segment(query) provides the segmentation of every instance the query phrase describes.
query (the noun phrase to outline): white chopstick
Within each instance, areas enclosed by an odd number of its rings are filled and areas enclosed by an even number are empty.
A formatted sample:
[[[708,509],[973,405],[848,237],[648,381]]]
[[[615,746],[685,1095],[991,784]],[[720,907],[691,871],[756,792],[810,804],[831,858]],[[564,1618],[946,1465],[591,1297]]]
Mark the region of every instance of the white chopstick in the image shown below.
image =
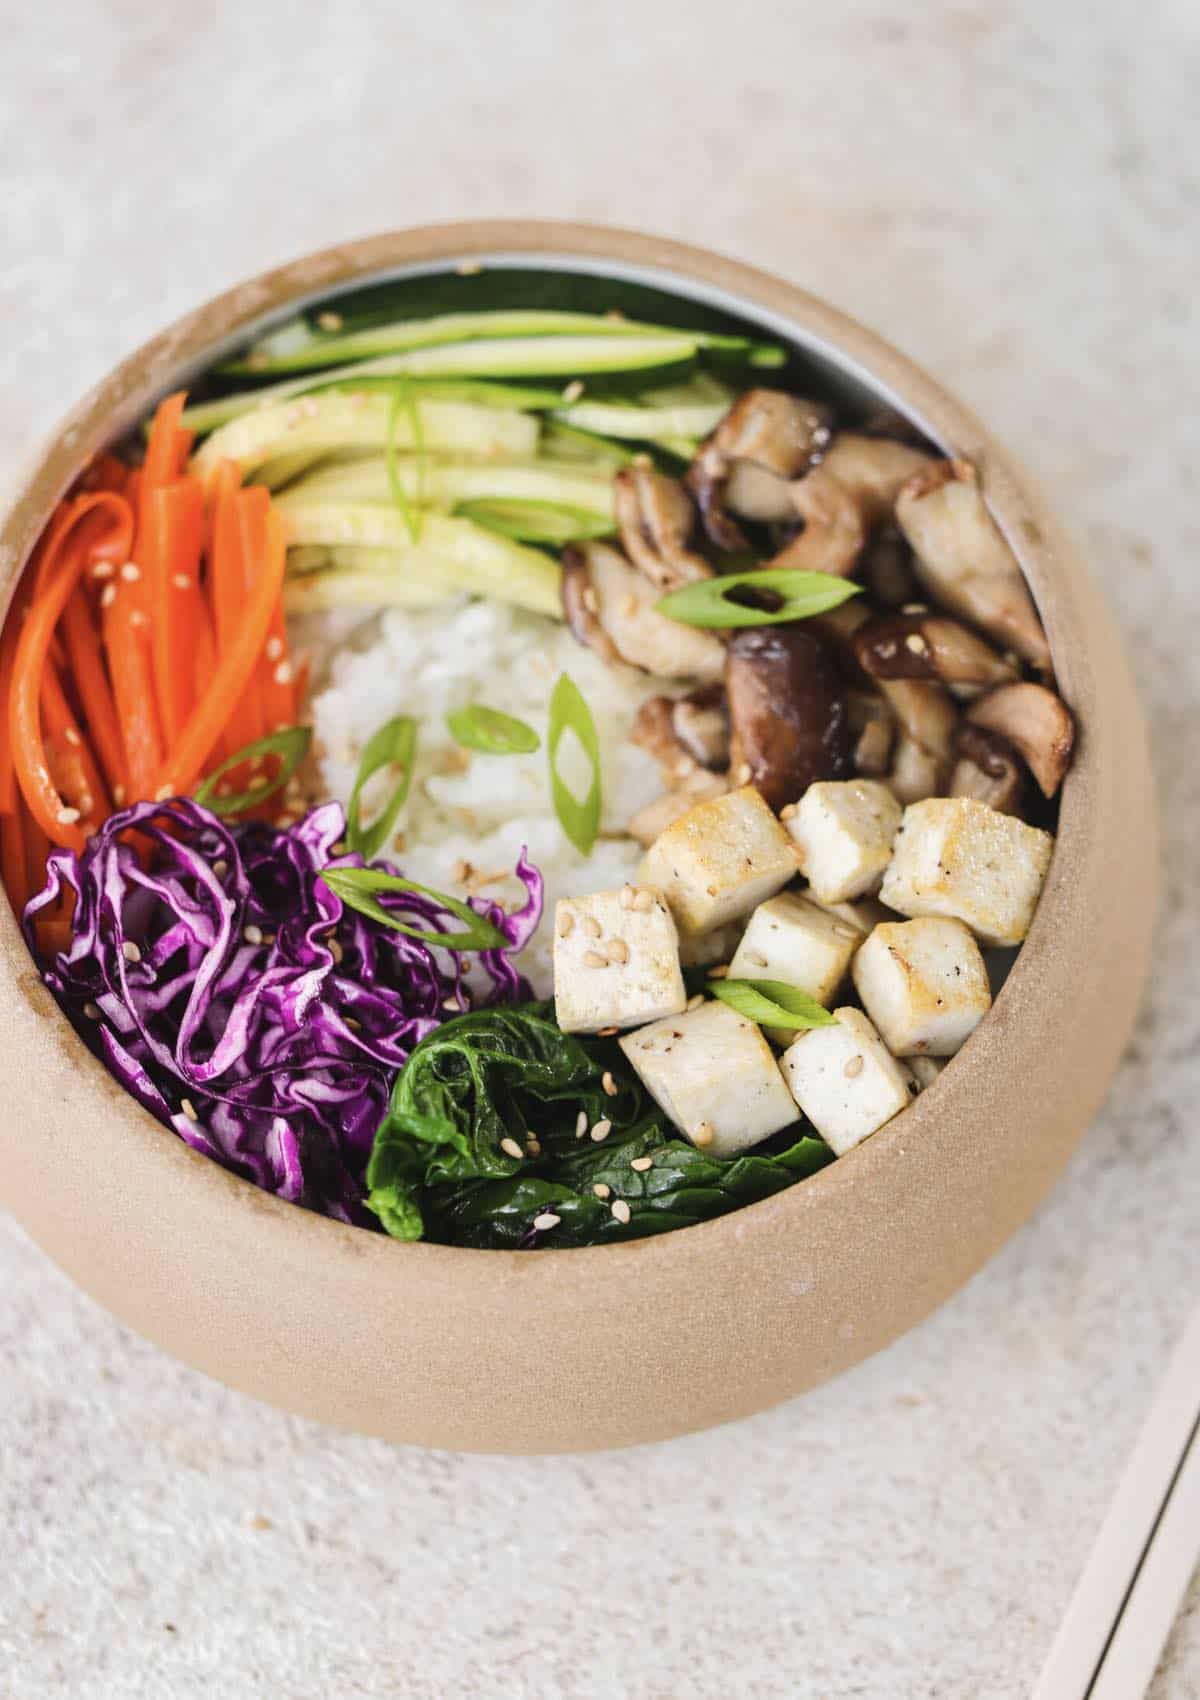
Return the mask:
[[[1198,1308],[1189,1322],[1157,1394],[1042,1672],[1033,1700],[1135,1700],[1146,1693],[1200,1550],[1200,1312]]]

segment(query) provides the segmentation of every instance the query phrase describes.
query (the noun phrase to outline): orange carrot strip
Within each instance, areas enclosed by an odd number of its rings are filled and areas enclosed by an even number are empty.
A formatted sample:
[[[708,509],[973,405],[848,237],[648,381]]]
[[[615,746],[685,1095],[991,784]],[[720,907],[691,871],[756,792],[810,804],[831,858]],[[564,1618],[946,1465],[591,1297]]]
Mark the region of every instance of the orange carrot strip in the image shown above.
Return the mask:
[[[67,700],[58,672],[49,660],[43,670],[40,697],[42,723],[48,746],[50,768],[60,794],[81,813],[83,833],[90,835],[113,810],[94,755]]]
[[[282,590],[286,550],[283,522],[277,513],[268,510],[261,556],[256,562],[252,587],[243,604],[240,624],[229,645],[220,645],[218,666],[179,741],[159,773],[159,788],[174,793],[187,793],[194,786],[221,733],[230,701],[236,701],[247,688],[268,632],[273,612]]]
[[[146,542],[144,571],[151,572],[150,602],[153,668],[161,725],[167,746],[179,736],[194,702],[194,652],[197,611],[201,603],[199,575],[204,515],[203,492],[198,480],[183,478],[150,492],[144,504]]]
[[[122,586],[113,601],[103,611],[103,634],[124,749],[128,803],[153,798],[156,789],[155,778],[163,759],[163,745],[149,644],[146,640],[146,615],[132,603],[132,598],[121,594],[127,587]]]
[[[24,856],[27,900],[44,886],[45,881],[46,863],[50,848],[50,841],[29,810],[23,810],[21,817]],[[41,923],[39,923],[39,939],[41,934]]]
[[[63,616],[62,627],[66,643],[68,667],[76,687],[87,726],[87,732],[103,770],[108,790],[118,801],[128,794],[128,779],[123,741],[115,703],[104,663],[100,639],[84,587],[79,585],[68,601]]]
[[[24,598],[18,597],[10,607],[0,640],[0,709],[9,702],[17,645],[26,604]],[[20,805],[20,796],[13,764],[7,711],[0,712],[0,814],[15,815]]]
[[[95,526],[83,529],[81,524],[89,515],[107,512],[112,526],[127,544],[132,535],[132,513],[125,499],[111,492],[97,492],[77,498],[70,506],[70,521],[57,530],[47,552],[48,567],[44,589],[36,595],[18,639],[9,704],[9,733],[17,778],[30,811],[41,830],[54,841],[76,850],[83,849],[84,838],[74,821],[61,819],[65,807],[50,778],[40,723],[41,684],[50,646],[60,615],[87,565],[90,545],[95,539]]]

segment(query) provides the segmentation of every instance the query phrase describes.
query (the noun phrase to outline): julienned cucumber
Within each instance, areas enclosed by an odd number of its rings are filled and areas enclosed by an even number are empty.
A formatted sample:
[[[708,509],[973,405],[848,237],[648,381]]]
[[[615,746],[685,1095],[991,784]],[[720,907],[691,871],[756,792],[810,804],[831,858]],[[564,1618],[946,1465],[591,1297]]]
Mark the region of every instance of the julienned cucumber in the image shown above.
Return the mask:
[[[604,461],[610,470],[630,464],[635,457],[635,450],[624,445],[564,423],[561,419],[547,418],[543,425],[540,444],[540,453],[543,459],[570,463]]]
[[[504,499],[556,504],[582,509],[607,520],[614,514],[611,467],[593,469],[570,463],[440,459],[430,456],[396,456],[395,473],[405,495],[422,506],[450,508],[465,500]],[[303,504],[336,502],[393,504],[394,493],[386,461],[380,456],[317,470],[292,484],[278,499],[280,510],[286,513]]]
[[[416,447],[410,411],[402,408],[393,420],[390,395],[383,393],[336,393],[309,396],[297,401],[257,407],[211,434],[193,457],[192,466],[204,478],[212,475],[223,458],[235,460],[245,475],[279,457],[309,453],[314,459],[324,453],[349,449],[385,451],[392,426],[395,446],[402,450]],[[529,459],[535,454],[540,422],[534,415],[464,403],[418,399],[415,404],[421,426],[422,446],[429,451]]]
[[[647,392],[639,402],[591,400],[584,399],[556,410],[555,418],[566,425],[605,437],[630,440],[652,441],[703,438],[722,420],[734,397],[724,386],[702,375],[690,384]]]
[[[337,366],[184,411],[184,427],[200,434],[231,417],[229,408],[236,406],[239,414],[262,404],[279,402],[314,389],[376,377],[459,378],[573,376],[577,374],[622,372],[676,366],[691,360],[699,346],[698,333],[677,333],[628,337],[594,335],[480,339],[421,347],[354,364]]]
[[[417,541],[411,538],[404,517],[395,508],[362,504],[316,503],[291,506],[282,513],[289,546],[355,546],[389,551],[397,574],[437,580],[449,587],[491,597],[556,618],[562,618],[559,564],[548,556],[462,519],[431,513],[421,514]],[[390,599],[381,595],[381,606]]]
[[[289,575],[285,582],[283,597],[285,611],[290,615],[327,612],[339,608],[355,607],[368,608],[397,607],[417,609],[443,606],[462,594],[462,588],[443,572],[442,563],[432,557],[397,570],[391,551],[332,550],[324,567],[293,574],[291,562],[293,552],[289,552]],[[362,563],[355,563],[354,556],[364,556]]]
[[[560,548],[572,543],[612,535],[616,528],[615,519],[590,508],[556,500],[498,495],[462,500],[455,508],[456,515],[513,540]]]
[[[552,409],[562,404],[562,388],[471,378],[409,378],[416,399],[458,401],[484,406],[531,412]],[[184,410],[184,426],[199,437],[278,398],[280,385],[237,391],[211,401],[198,403]],[[303,385],[303,393],[327,392],[339,389],[350,391],[394,390],[397,380],[389,376],[360,376],[357,371],[353,381],[346,383],[335,375],[317,374]]]
[[[630,338],[659,337],[681,334],[664,327],[613,316],[575,312],[519,309],[446,314],[426,319],[401,320],[346,334],[314,332],[303,319],[290,322],[255,345],[246,356],[223,367],[224,372],[246,375],[269,372],[299,371],[380,355],[468,340],[556,336]],[[762,356],[773,351],[744,337],[695,331],[686,333],[694,345]]]

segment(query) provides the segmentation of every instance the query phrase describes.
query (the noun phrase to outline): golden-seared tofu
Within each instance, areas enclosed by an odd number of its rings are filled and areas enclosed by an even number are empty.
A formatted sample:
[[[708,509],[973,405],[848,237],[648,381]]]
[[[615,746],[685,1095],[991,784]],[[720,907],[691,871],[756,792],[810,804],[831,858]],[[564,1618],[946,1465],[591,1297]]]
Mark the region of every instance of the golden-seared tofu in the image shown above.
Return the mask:
[[[878,925],[858,951],[852,968],[855,987],[870,1018],[893,1055],[906,1057],[920,1054],[948,1057],[958,1050],[991,1007],[992,998],[985,963],[975,938],[961,920],[943,917],[926,917]]]
[[[909,1070],[891,1055],[868,1018],[857,1008],[850,1006],[835,1010],[836,1025],[808,1030],[797,1038],[779,1060],[794,1100],[839,1157],[887,1123],[909,1103],[916,1087]]]
[[[800,988],[826,1007],[832,1002],[864,937],[858,930],[799,895],[783,891],[756,908],[729,966],[730,978],[778,980]],[[790,1042],[794,1031],[788,1029],[782,1043]]]
[[[724,1159],[733,1156],[797,1121],[795,1105],[774,1056],[759,1027],[723,1003],[713,1001],[620,1038],[620,1046],[646,1088],[673,1123],[699,1148]]]
[[[781,889],[797,872],[795,852],[785,831],[757,790],[749,786],[699,803],[665,829],[649,849],[641,867],[641,881],[662,891],[682,931],[701,935],[750,912],[755,906]]]
[[[844,781],[820,781],[810,785],[793,809],[785,812],[785,826],[798,847],[802,867],[818,903],[842,903],[876,890],[892,855],[892,844],[901,821],[902,809],[890,790],[877,780],[859,779]]]
[[[880,895],[884,904],[906,916],[948,915],[964,922],[982,943],[993,945],[1016,945],[1028,934],[1053,851],[1053,835],[978,801],[965,798],[929,798],[906,808]]]
[[[646,887],[628,885],[619,889],[559,900],[555,910],[554,961],[555,1008],[558,1024],[565,1032],[595,1032],[606,1027],[631,1027],[682,1011],[688,1000],[681,973],[678,936],[673,918],[661,894]]]

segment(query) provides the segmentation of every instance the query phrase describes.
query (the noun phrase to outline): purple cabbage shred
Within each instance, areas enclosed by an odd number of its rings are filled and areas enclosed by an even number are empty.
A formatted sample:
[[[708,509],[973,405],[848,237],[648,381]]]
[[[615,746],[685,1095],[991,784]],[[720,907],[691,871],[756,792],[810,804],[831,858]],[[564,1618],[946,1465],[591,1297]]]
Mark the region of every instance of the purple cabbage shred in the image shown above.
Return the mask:
[[[45,981],[93,1051],[136,1098],[187,1143],[271,1193],[347,1222],[379,1226],[362,1204],[365,1166],[397,1072],[417,1043],[457,1012],[529,998],[531,991],[512,960],[536,930],[542,911],[543,881],[523,852],[515,869],[528,897],[517,913],[474,898],[471,904],[505,934],[506,948],[466,956],[423,943],[349,910],[319,877],[323,866],[363,866],[361,856],[334,853],[346,830],[341,805],[328,802],[287,830],[258,822],[231,825],[189,799],[137,804],[111,817],[80,854],[58,849],[49,856],[46,887],[26,907],[23,927],[34,949],[33,920],[68,888],[76,894],[70,947],[43,964]],[[413,893],[384,900],[401,918],[426,930],[454,932],[462,925],[428,896]],[[136,828],[142,849],[127,839]]]

